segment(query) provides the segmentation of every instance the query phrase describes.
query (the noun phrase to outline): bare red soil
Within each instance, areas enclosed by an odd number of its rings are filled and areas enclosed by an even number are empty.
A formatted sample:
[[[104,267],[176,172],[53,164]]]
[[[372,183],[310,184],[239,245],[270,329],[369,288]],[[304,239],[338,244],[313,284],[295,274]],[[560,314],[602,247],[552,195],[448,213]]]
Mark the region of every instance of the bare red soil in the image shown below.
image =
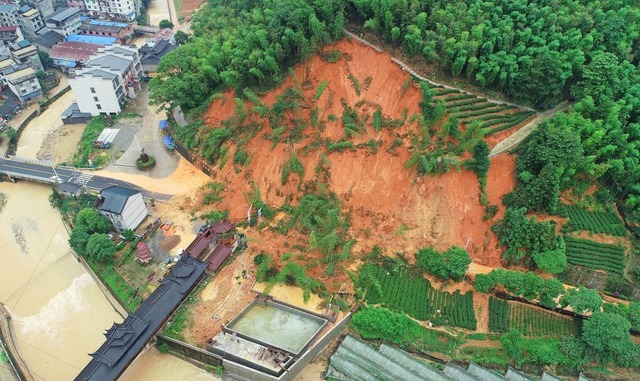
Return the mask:
[[[476,174],[467,170],[435,176],[420,176],[405,167],[409,154],[408,146],[412,144],[408,135],[420,132],[416,121],[395,129],[375,132],[369,117],[367,132],[353,138],[354,144],[375,140],[383,142],[375,154],[364,148],[354,151],[334,152],[327,155],[331,163],[328,190],[336,193],[343,202],[343,211],[350,214],[352,227],[349,234],[358,240],[353,252],[357,254],[378,245],[388,253],[405,252],[410,259],[418,249],[432,245],[442,250],[454,245],[466,248],[477,262],[490,266],[499,266],[501,253],[496,247],[497,240],[490,228],[490,221],[483,221],[484,209],[479,200],[479,185]],[[377,105],[381,106],[384,116],[400,119],[404,109],[409,117],[419,112],[420,90],[413,84],[403,92],[402,88],[409,75],[391,61],[389,55],[349,41],[342,41],[324,49],[341,51],[344,57],[336,63],[325,62],[316,56],[295,68],[296,80],[289,78],[278,88],[262,97],[270,107],[284,90],[303,82],[302,92],[311,106],[299,112],[308,119],[311,107],[318,106],[320,118],[326,127],[321,133],[322,139],[340,140],[345,135],[340,119],[345,101],[361,115],[374,113]],[[289,202],[293,204],[302,196],[297,175],[292,175],[285,186],[281,185],[282,167],[294,149],[305,168],[304,183],[315,179],[314,170],[324,148],[303,155],[301,150],[311,142],[318,129],[310,126],[305,130],[306,137],[294,144],[279,144],[272,148],[272,142],[263,137],[271,129],[265,120],[262,130],[245,145],[251,156],[250,164],[237,172],[230,158],[224,167],[211,176],[227,186],[220,207],[229,209],[231,220],[245,219],[252,181],[259,186],[263,200],[274,207]],[[492,161],[487,182],[487,191],[492,204],[500,205],[500,198],[514,188],[514,158],[503,154]],[[252,231],[248,234],[256,239],[260,249],[277,257],[291,250],[294,243],[306,243],[306,237],[294,231],[287,237],[268,231]],[[234,92],[227,92],[223,99],[215,100],[206,112],[205,120],[213,129],[235,112]],[[404,143],[392,154],[387,152],[395,136],[402,138]],[[313,99],[319,84],[324,80],[328,81],[328,87],[317,101]],[[331,277],[330,289],[338,288],[347,275]],[[356,93],[349,75],[353,75],[360,83],[361,95]],[[323,278],[320,266],[315,266],[314,275]],[[314,258],[305,253],[308,263],[313,264]],[[364,105],[355,106],[361,100],[368,101]]]
[[[190,20],[191,15],[203,4],[203,0],[181,0],[183,13],[185,19]]]

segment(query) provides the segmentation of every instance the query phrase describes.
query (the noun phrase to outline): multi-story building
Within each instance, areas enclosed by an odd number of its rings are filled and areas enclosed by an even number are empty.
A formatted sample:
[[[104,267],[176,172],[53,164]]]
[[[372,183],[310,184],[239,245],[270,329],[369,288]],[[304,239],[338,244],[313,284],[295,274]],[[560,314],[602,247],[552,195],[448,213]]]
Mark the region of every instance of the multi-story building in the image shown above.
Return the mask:
[[[18,65],[9,58],[4,59],[0,58],[0,82],[11,90],[18,98],[23,103],[38,98],[42,96],[42,91],[34,69],[23,65]]]
[[[42,29],[45,25],[43,18],[39,10],[26,5],[20,8],[20,16],[19,20],[22,27],[27,36],[32,38],[32,39],[36,37],[36,32]]]
[[[82,23],[80,17],[80,10],[73,8],[61,8],[49,16],[46,21],[46,26],[50,29],[66,37],[67,35],[77,33]]]
[[[133,25],[126,23],[122,23],[88,19],[90,20],[85,20],[80,28],[80,34],[92,36],[103,36],[116,38],[118,43],[123,44],[127,44],[133,36]]]
[[[24,37],[20,28],[16,26],[0,26],[0,38],[6,43],[15,43],[24,40]]]
[[[47,18],[50,14],[54,13],[54,9],[53,0],[26,0],[26,3],[35,8],[39,10],[43,18]]]
[[[39,57],[38,52],[36,47],[30,44],[28,40],[24,40],[11,45],[11,57],[16,63],[31,67],[33,67],[36,71],[44,69]]]
[[[115,115],[119,113],[126,98],[132,98],[136,96],[136,92],[140,89],[140,83],[142,76],[142,66],[137,48],[119,45],[103,47],[95,54],[91,56],[88,62],[81,68],[75,70],[75,76],[68,79],[75,96],[80,111],[95,115],[104,114]]]
[[[20,24],[19,20],[20,16],[18,7],[13,4],[0,4],[0,26],[19,26]]]
[[[137,6],[137,0],[67,0],[67,6],[75,8],[85,10],[94,17],[98,17],[102,18],[132,21],[136,18]]]

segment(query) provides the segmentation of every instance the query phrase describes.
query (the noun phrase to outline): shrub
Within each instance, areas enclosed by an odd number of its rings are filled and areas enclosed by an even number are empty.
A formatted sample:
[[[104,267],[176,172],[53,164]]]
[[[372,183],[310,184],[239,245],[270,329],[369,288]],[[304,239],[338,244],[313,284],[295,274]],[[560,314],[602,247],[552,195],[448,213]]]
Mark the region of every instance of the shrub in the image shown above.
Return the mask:
[[[141,157],[136,158],[136,165],[139,170],[148,170],[152,169],[155,165],[156,164],[155,159],[151,156],[148,155],[148,158],[147,162],[143,162]]]

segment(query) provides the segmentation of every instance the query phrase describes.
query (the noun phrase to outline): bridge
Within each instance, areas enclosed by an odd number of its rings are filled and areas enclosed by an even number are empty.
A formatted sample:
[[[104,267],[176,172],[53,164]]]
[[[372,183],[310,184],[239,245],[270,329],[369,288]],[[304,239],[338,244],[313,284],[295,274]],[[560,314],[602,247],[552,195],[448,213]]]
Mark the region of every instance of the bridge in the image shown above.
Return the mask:
[[[97,175],[81,171],[76,168],[57,165],[49,161],[32,160],[11,156],[7,158],[0,158],[0,173],[5,175],[12,179],[19,179],[55,185],[65,183],[73,184],[86,189],[97,191],[113,186],[119,186],[140,191],[144,197],[160,200],[168,200],[171,195],[148,191],[138,186],[128,182]]]

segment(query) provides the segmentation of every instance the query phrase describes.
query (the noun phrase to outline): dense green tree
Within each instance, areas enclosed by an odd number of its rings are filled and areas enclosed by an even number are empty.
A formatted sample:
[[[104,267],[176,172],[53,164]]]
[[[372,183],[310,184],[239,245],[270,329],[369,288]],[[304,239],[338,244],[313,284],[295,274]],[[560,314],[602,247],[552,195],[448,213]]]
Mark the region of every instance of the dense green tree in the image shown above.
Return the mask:
[[[74,223],[75,223],[75,226],[81,226],[85,228],[90,234],[95,233],[107,233],[112,230],[112,226],[108,219],[99,213],[93,208],[84,208],[76,215]]]
[[[564,308],[570,305],[574,312],[581,314],[588,312],[593,312],[600,311],[602,304],[602,299],[596,290],[587,288],[581,285],[578,289],[571,289],[567,290],[560,300],[560,305]]]
[[[472,170],[477,174],[479,178],[483,178],[487,175],[490,163],[489,155],[490,151],[488,145],[484,140],[480,140],[473,148],[473,158],[466,163],[466,167]]]
[[[566,269],[567,265],[567,260],[566,253],[564,249],[556,249],[547,251],[534,253],[532,256],[537,268],[548,273],[553,274],[558,274],[562,272]]]
[[[188,34],[181,30],[179,30],[175,32],[174,37],[176,44],[181,45],[185,44],[189,39],[189,34]]]
[[[103,262],[112,258],[115,254],[117,250],[116,244],[113,242],[107,234],[93,234],[88,240],[86,246],[85,255],[91,259],[98,262]]]
[[[441,279],[446,280],[450,279],[461,280],[471,262],[470,254],[465,250],[455,246],[451,246],[448,250],[441,254],[432,248],[421,249],[418,253],[415,254],[416,264],[420,269]]]
[[[68,242],[71,247],[77,254],[81,255],[85,255],[86,251],[86,247],[88,242],[91,235],[88,231],[86,227],[82,226],[76,226],[72,231],[69,238]]]
[[[173,29],[174,25],[173,24],[170,20],[164,19],[159,22],[159,28],[164,29]]]
[[[603,362],[610,362],[614,360],[625,352],[633,349],[634,345],[629,335],[630,323],[622,316],[598,311],[593,313],[590,318],[585,321],[582,328],[582,333],[581,337],[596,359]]]

